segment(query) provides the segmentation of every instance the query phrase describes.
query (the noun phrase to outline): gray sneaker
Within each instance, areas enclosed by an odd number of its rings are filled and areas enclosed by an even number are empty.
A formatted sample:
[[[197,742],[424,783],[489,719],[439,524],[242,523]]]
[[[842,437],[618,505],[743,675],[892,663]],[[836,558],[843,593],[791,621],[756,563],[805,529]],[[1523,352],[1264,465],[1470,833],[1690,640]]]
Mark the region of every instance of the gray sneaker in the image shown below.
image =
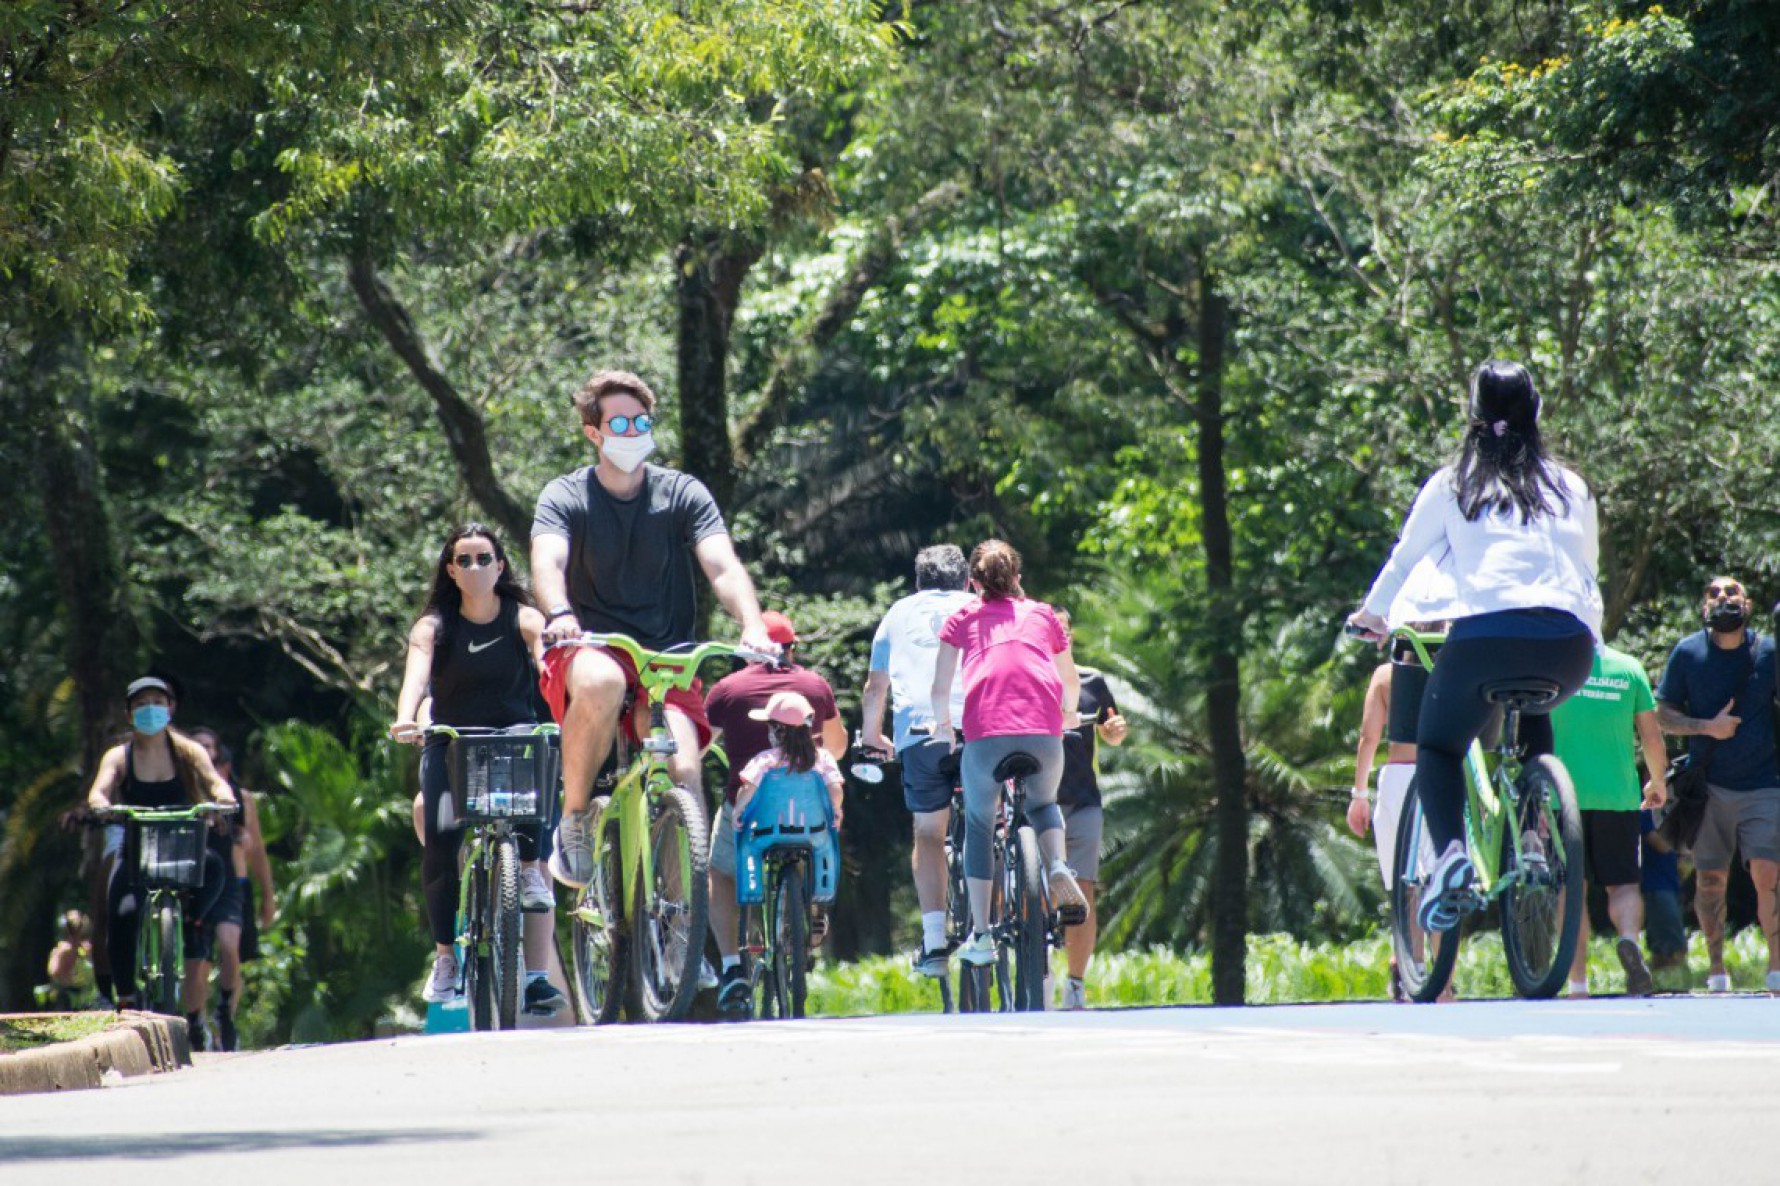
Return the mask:
[[[1621,937],[1616,944],[1616,954],[1626,974],[1626,992],[1628,996],[1641,997],[1650,995],[1653,988],[1653,979],[1646,965],[1637,941],[1626,937]]]
[[[520,867],[518,882],[521,911],[529,913],[549,913],[554,911],[555,902],[551,885],[540,869],[533,864]]]
[[[459,962],[454,952],[436,953],[432,973],[422,995],[424,1000],[430,1003],[451,1003],[461,996]]]
[[[593,854],[591,844],[591,810],[577,812],[565,811],[557,827],[554,847],[548,862],[551,873],[558,881],[575,889],[584,888],[592,878]]]

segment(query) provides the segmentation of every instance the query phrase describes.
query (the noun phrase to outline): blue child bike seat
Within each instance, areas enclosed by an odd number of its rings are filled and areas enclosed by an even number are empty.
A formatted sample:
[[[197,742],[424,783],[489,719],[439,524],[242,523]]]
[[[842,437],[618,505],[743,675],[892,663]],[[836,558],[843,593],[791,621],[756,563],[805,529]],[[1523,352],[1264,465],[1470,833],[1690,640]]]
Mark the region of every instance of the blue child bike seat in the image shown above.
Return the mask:
[[[775,847],[798,847],[810,850],[811,900],[821,903],[833,902],[838,886],[839,846],[828,789],[821,775],[814,770],[799,774],[777,767],[766,773],[738,818],[736,841],[736,882],[738,902],[743,905],[760,905],[765,894],[765,855]]]

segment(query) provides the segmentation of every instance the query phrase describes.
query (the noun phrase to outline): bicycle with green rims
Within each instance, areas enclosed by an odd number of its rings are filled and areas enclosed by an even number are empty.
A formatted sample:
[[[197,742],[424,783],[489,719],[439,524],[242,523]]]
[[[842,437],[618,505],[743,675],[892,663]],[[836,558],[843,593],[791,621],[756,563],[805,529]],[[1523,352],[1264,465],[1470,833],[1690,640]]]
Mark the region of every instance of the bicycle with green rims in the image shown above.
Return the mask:
[[[517,1029],[525,988],[517,827],[542,823],[546,834],[560,798],[559,730],[553,723],[498,729],[430,725],[422,734],[449,738],[446,758],[453,816],[466,827],[456,924],[456,945],[473,1031]]]
[[[693,793],[674,784],[666,762],[678,747],[664,720],[667,692],[691,689],[703,664],[717,657],[769,661],[774,657],[713,641],[652,653],[622,634],[591,634],[553,645],[604,648],[629,657],[650,707],[650,731],[634,752],[623,724],[634,709],[626,700],[607,773],[598,781],[590,808],[593,869],[571,912],[573,987],[578,1015],[583,1025],[615,1022],[624,1011],[637,1021],[671,1021],[686,1016],[696,996],[707,931],[709,834],[704,810]]]
[[[125,868],[134,868],[137,887],[144,892],[136,950],[138,991],[142,1002],[153,1012],[176,1016],[183,1012],[182,998],[184,967],[184,897],[202,886],[210,817],[235,815],[239,810],[238,804],[205,802],[182,808],[149,808],[117,804],[91,813],[94,824],[124,824],[127,831],[122,859]]]
[[[1562,691],[1555,682],[1536,676],[1524,676],[1486,684],[1481,694],[1503,710],[1499,739],[1490,754],[1476,741],[1466,757],[1467,797],[1463,836],[1477,876],[1474,885],[1457,902],[1462,914],[1476,914],[1498,904],[1509,976],[1521,997],[1550,998],[1563,986],[1577,945],[1583,906],[1583,840],[1580,814],[1570,776],[1555,755],[1539,755],[1523,763],[1517,750],[1521,715],[1550,705]],[[1413,1001],[1436,1001],[1450,980],[1459,944],[1459,930],[1424,935],[1416,921],[1422,886],[1437,857],[1426,831],[1419,788],[1412,783],[1396,838],[1392,892],[1393,945],[1404,990]],[[1426,648],[1443,643],[1446,636],[1398,628],[1389,637],[1402,641],[1428,671],[1435,665]]]

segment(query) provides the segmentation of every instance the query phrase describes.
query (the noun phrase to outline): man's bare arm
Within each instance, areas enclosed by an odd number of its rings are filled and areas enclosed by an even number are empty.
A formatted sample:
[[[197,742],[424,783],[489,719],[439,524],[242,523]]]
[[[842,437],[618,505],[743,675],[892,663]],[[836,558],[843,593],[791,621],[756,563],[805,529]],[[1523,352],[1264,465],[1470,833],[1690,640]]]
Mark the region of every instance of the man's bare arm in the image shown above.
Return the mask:
[[[1734,735],[1741,719],[1731,713],[1736,703],[1733,699],[1715,718],[1705,719],[1688,717],[1672,704],[1659,701],[1656,710],[1658,722],[1665,733],[1677,736],[1704,735],[1723,741]]]
[[[739,623],[741,642],[755,648],[776,653],[776,646],[766,636],[756,591],[727,534],[713,534],[695,544],[694,552],[720,604]]]

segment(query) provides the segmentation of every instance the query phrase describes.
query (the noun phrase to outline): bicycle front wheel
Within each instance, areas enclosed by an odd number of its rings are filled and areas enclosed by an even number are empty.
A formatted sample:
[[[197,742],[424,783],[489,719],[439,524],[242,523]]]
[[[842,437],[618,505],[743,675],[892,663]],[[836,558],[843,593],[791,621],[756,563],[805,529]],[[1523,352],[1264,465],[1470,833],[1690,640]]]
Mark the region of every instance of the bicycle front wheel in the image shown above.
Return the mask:
[[[1394,851],[1391,895],[1392,913],[1392,945],[1402,989],[1411,1000],[1424,1003],[1436,1001],[1450,981],[1459,943],[1459,929],[1443,932],[1423,932],[1416,921],[1424,884],[1435,861],[1432,841],[1427,834],[1419,785],[1412,783],[1405,797]]]
[[[647,1021],[676,1021],[687,1014],[697,993],[707,922],[708,890],[707,882],[708,840],[702,814],[691,794],[677,787],[661,793],[652,810],[648,836],[653,882],[640,886],[634,926],[633,958],[636,1013]]]
[[[1563,986],[1575,953],[1584,902],[1583,838],[1580,814],[1571,780],[1561,762],[1552,755],[1539,755],[1527,763],[1521,774],[1518,818],[1512,826],[1519,830],[1518,856],[1515,836],[1504,831],[1502,868],[1510,877],[1502,895],[1502,931],[1510,978],[1521,997],[1550,998]]]
[[[490,986],[496,1025],[500,1030],[516,1029],[524,977],[518,886],[518,861],[516,841],[509,835],[498,840],[495,846],[486,927],[489,938],[489,960],[492,973]]]
[[[169,897],[161,902],[150,921],[150,932],[143,936],[150,941],[144,946],[141,963],[144,987],[144,998],[153,1012],[176,1017],[181,1013],[181,993],[183,973],[182,920],[177,904]]]
[[[595,842],[593,874],[587,886],[579,893],[572,917],[572,954],[577,1015],[583,1025],[606,1024],[617,1020],[621,1011],[628,945],[622,907],[622,866],[616,822],[606,822],[605,811],[610,801],[602,796],[592,802],[588,816],[602,825]]]
[[[795,860],[785,863],[776,891],[775,932],[773,939],[773,974],[780,1017],[801,1018],[805,1016],[808,939],[808,896],[803,865]]]
[[[1014,849],[1007,879],[1009,892],[1006,901],[1015,923],[1013,939],[1013,1008],[1018,1011],[1044,1011],[1046,1007],[1044,984],[1046,972],[1046,906],[1040,878],[1040,862],[1036,834],[1030,826],[1018,828],[1014,838]]]
[[[464,874],[468,881],[460,928],[465,992],[469,1002],[471,1028],[481,1033],[496,1028],[493,963],[489,954],[489,906],[491,873],[485,850],[478,850],[476,858],[471,861]]]

